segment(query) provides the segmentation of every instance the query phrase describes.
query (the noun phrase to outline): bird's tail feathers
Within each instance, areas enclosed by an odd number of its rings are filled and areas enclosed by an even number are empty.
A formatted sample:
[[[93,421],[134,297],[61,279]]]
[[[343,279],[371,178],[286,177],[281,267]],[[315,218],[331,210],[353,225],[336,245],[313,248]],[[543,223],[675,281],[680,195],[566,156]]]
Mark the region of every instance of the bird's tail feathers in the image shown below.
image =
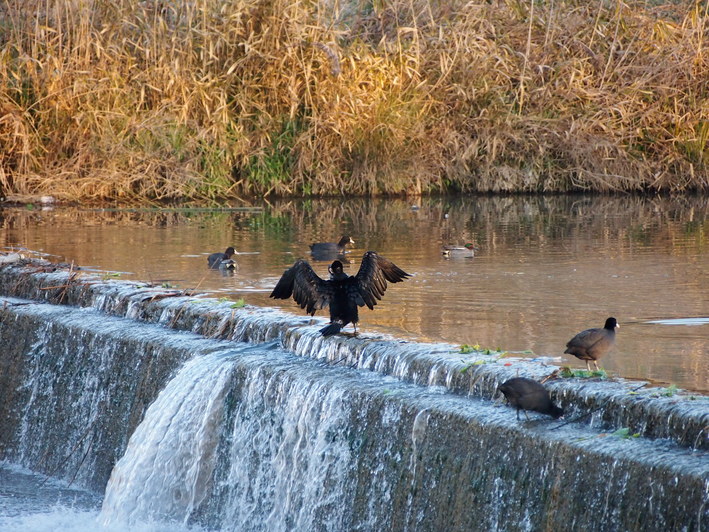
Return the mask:
[[[323,328],[319,331],[323,336],[329,336],[334,335],[339,333],[343,327],[343,323],[335,321]]]

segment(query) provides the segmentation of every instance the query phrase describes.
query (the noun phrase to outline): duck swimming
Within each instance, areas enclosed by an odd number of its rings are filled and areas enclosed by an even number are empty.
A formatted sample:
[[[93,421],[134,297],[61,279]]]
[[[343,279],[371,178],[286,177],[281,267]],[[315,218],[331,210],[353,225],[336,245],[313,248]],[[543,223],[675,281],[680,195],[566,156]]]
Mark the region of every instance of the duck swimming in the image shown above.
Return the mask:
[[[479,248],[472,243],[467,243],[463,246],[444,246],[441,252],[443,256],[448,258],[453,256],[458,257],[474,257],[475,253]]]
[[[366,305],[371,310],[382,297],[387,287],[387,281],[394,283],[400,282],[411,276],[392,262],[373,251],[368,251],[364,255],[357,275],[351,276],[344,272],[342,262],[335,260],[329,267],[330,278],[325,280],[318,276],[307,261],[300,259],[291,267],[285,271],[270,295],[273,299],[287,299],[291,297],[312,316],[318,310],[328,307],[330,312],[330,324],[319,331],[324,337],[336,334],[349,323],[353,324],[356,333],[356,325],[359,321],[358,308]]]
[[[224,253],[213,253],[208,256],[208,265],[210,269],[221,269],[219,268],[231,269],[235,268],[236,264],[234,260],[233,261],[231,257],[235,255],[235,249],[232,247],[227,247]]]
[[[347,245],[356,243],[350,236],[345,235],[336,243],[314,243],[310,245],[311,254],[315,260],[333,260],[337,258],[343,258],[347,252],[346,247]]]

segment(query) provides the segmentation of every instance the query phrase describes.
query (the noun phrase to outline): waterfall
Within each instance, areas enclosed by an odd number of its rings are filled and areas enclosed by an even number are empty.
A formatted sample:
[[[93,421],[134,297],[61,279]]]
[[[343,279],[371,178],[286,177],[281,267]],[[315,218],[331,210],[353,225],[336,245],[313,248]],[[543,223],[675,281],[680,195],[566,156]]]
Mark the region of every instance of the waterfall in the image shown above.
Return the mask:
[[[294,357],[270,344],[243,346],[194,358],[186,363],[149,408],[143,421],[133,434],[124,455],[115,466],[107,487],[100,520],[105,525],[171,520],[186,524],[194,521],[228,530],[346,529],[353,510],[343,503],[351,495],[352,477],[358,473],[352,455],[353,440],[357,440],[351,429],[351,398],[338,379],[327,378],[328,371],[320,365]],[[398,417],[390,415],[388,423],[395,423]]]
[[[0,378],[0,446],[3,458],[47,474],[102,491],[114,464],[123,453],[128,437],[171,375],[174,367],[205,347],[200,337],[179,333],[166,334],[161,328],[137,323],[121,318],[108,318],[90,310],[74,310],[46,305],[20,306],[14,319],[2,322],[3,329],[24,340],[7,342],[2,353],[4,362]]]
[[[148,409],[143,421],[133,433],[125,453],[113,469],[106,491],[103,507],[104,522],[115,520],[133,525],[139,521],[176,521],[185,522],[195,508],[199,506],[206,494],[206,486],[214,466],[214,452],[230,368],[229,357],[220,352],[196,357],[187,362]]]
[[[104,496],[100,521],[117,530],[158,521],[173,523],[175,529],[198,528],[245,531],[276,530],[468,530],[472,529],[704,530],[709,522],[709,462],[707,452],[707,397],[659,397],[650,390],[629,393],[634,387],[624,382],[556,382],[548,386],[575,413],[611,412],[593,423],[582,421],[563,425],[544,416],[517,422],[514,410],[490,399],[497,381],[532,364],[516,362],[511,368],[450,353],[450,347],[369,337],[321,339],[307,320],[265,310],[221,308],[219,304],[167,297],[153,301],[148,292],[132,290],[133,306],[120,296],[127,285],[108,286],[116,295],[95,306],[84,308],[3,297],[0,318],[0,459]],[[76,301],[101,292],[103,284],[79,285],[67,296]],[[38,283],[2,282],[0,288],[33,289],[45,295]],[[58,274],[50,273],[51,287],[60,282]]]
[[[373,373],[335,367],[293,355],[272,343],[230,348],[191,359],[160,394],[133,435],[109,482],[100,520],[105,524],[144,522],[159,519],[226,531],[345,530],[458,530],[507,528],[534,530],[544,526],[599,530],[635,528],[638,523],[649,530],[684,530],[687,522],[698,525],[706,521],[709,475],[706,454],[640,439],[600,438],[593,430],[570,427],[551,431],[557,422],[543,418],[519,426],[513,410],[486,401],[465,399],[436,388],[419,387]]]
[[[327,382],[309,382],[303,379],[291,379],[256,371],[249,378],[238,398],[238,402],[232,414],[233,424],[227,436],[228,446],[225,453],[230,466],[221,476],[220,491],[217,499],[224,505],[221,523],[241,523],[244,530],[282,530],[287,528],[310,530],[318,523],[330,530],[341,529],[343,518],[342,509],[338,503],[351,459],[347,440],[347,404],[343,396],[344,392]]]

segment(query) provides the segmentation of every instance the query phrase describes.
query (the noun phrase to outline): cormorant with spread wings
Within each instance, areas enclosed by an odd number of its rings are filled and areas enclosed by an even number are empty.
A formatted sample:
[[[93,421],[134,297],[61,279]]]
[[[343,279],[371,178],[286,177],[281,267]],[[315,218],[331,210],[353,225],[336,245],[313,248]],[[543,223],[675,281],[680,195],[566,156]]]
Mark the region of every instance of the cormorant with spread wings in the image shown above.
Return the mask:
[[[382,297],[387,287],[387,281],[394,283],[400,282],[411,276],[392,262],[373,251],[369,251],[364,254],[358,273],[353,277],[343,271],[343,263],[336,259],[329,267],[330,279],[324,280],[318,276],[307,261],[301,259],[284,272],[270,296],[276,299],[287,299],[291,297],[312,316],[318,310],[329,307],[331,323],[319,331],[324,337],[336,334],[349,323],[354,324],[356,334],[356,325],[359,320],[358,307],[366,306],[371,310]]]

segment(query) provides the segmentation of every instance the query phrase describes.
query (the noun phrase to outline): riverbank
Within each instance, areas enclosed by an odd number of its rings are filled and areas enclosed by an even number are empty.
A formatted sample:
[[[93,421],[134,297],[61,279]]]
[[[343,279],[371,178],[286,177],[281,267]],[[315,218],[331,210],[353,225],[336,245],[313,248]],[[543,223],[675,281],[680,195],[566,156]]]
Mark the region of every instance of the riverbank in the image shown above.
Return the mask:
[[[702,47],[708,20],[706,5],[648,5],[615,1],[593,3],[566,1],[541,4],[522,2],[389,2],[386,6],[363,4],[219,1],[115,2],[96,0],[89,8],[73,9],[69,0],[7,3],[2,6],[0,85],[0,191],[4,194],[50,195],[61,201],[161,201],[187,199],[211,200],[268,195],[341,195],[418,194],[443,191],[525,192],[683,190],[706,190],[709,186],[707,159],[709,132],[709,61]]]

